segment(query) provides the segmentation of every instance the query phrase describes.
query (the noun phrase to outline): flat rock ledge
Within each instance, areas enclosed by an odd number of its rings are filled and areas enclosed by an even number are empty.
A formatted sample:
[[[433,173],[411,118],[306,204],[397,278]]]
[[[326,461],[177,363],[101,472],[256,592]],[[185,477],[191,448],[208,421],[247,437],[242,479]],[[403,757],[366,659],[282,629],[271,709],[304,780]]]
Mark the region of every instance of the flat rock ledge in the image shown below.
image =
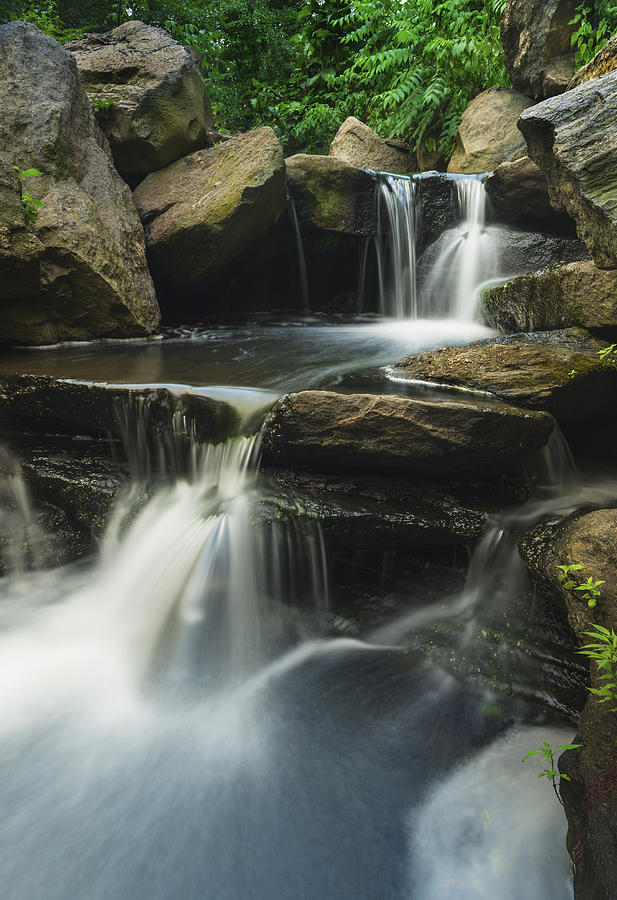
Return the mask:
[[[344,394],[322,391],[306,391],[284,397],[276,403],[265,424],[263,443],[264,461],[278,465],[299,465],[322,471],[345,469],[378,474],[395,473],[409,477],[451,478],[456,475],[475,475],[480,477],[518,470],[523,462],[546,444],[554,427],[551,415],[526,411],[498,403],[450,400],[438,401],[415,400],[393,395]]]

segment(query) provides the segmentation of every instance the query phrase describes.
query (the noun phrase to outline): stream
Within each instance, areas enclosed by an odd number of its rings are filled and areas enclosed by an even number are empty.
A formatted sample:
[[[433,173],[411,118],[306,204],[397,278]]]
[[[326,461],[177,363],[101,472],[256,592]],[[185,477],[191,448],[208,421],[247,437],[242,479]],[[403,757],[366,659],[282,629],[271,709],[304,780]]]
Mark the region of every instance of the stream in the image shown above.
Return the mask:
[[[190,464],[168,470],[143,503],[130,489],[120,494],[97,557],[57,569],[14,573],[0,580],[0,759],[2,763],[0,873],[6,900],[455,900],[571,900],[572,892],[565,817],[536,762],[520,763],[524,754],[548,740],[554,747],[571,742],[575,729],[525,688],[538,663],[521,652],[506,690],[487,655],[478,662],[479,678],[448,663],[448,657],[473,658],[476,633],[498,622],[524,575],[515,544],[523,530],[545,513],[565,514],[590,500],[559,446],[546,463],[544,495],[493,523],[475,551],[463,591],[418,605],[359,638],[336,634],[329,595],[328,554],[319,528],[252,527],[250,512],[261,491],[258,429],[213,447],[190,440]],[[4,354],[0,370],[130,385],[179,385],[227,400],[250,418],[284,393],[311,387],[345,391],[403,391],[384,368],[406,354],[493,335],[472,317],[480,283],[499,274],[483,228],[482,181],[470,179],[461,186],[463,225],[445,236],[434,279],[420,287],[413,279],[412,189],[400,187],[396,251],[380,263],[381,310],[395,318],[330,321],[306,313],[280,321],[269,318],[236,325],[169,329],[157,340],[76,345]],[[413,318],[435,294],[442,299],[438,318]],[[507,639],[511,648],[523,639],[523,622],[514,623]],[[616,488],[597,487],[598,504]],[[425,652],[429,639],[440,645],[441,653]],[[390,270],[407,266],[406,279]]]

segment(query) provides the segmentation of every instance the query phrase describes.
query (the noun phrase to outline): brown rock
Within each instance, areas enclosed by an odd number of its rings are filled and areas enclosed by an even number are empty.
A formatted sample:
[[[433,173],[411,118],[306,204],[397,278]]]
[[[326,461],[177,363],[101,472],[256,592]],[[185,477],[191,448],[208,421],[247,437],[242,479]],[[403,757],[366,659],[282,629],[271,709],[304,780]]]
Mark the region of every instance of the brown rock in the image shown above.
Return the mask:
[[[399,142],[387,141],[355,117],[351,116],[343,122],[330,147],[330,156],[360,168],[389,172],[399,174],[411,174],[417,170],[417,159],[410,147],[405,147]]]
[[[569,83],[567,89],[570,90],[587,81],[607,74],[613,71],[617,68],[617,34],[609,39],[602,49],[597,53],[591,61],[579,69]]]
[[[575,26],[569,24],[575,15],[576,0],[507,0],[501,27],[501,38],[504,49],[507,69],[514,87],[532,97],[546,98],[565,91],[574,71],[574,54],[571,47],[571,38]]]
[[[471,101],[463,114],[456,139],[456,148],[448,166],[448,172],[473,173],[486,172],[494,169],[502,162],[515,160],[526,155],[525,144],[517,127],[517,121],[522,111],[527,107],[533,105],[533,101],[516,91],[505,88],[491,88],[480,94]]]
[[[497,220],[524,228],[529,231],[546,231],[571,236],[577,232],[574,221],[570,216],[556,211],[551,205],[546,177],[540,168],[527,155],[515,161],[502,163],[486,179],[485,186]]]

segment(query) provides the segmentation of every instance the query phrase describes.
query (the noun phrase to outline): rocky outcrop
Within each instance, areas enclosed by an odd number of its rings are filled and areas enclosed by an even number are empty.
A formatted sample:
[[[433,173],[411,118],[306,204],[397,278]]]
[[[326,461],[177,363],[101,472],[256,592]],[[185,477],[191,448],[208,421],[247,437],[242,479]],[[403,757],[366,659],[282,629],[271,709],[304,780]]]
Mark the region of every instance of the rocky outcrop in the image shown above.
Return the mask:
[[[609,39],[602,49],[598,52],[590,62],[578,70],[568,85],[568,90],[572,89],[585,82],[595,78],[600,77],[614,71],[617,67],[617,34]]]
[[[212,127],[212,117],[197,59],[192,52],[177,42],[164,30],[136,21],[129,21],[105,34],[91,34],[65,45],[76,60],[80,77],[90,99],[99,109],[99,122],[110,143],[116,168],[125,179],[133,182],[208,144],[208,132]]]
[[[402,359],[395,367],[396,374],[413,379],[486,392],[506,402],[529,409],[547,410],[553,414],[562,427],[576,437],[585,423],[593,422],[599,440],[602,427],[614,428],[606,412],[617,403],[617,367],[603,362],[597,352],[607,344],[590,338],[584,331],[572,329],[566,331],[516,335],[474,342],[464,347],[442,348]]]
[[[387,141],[355,117],[350,116],[343,122],[330,147],[330,156],[360,168],[403,174],[411,174],[417,170],[417,158],[411,149],[398,141]]]
[[[559,768],[570,780],[561,780],[560,789],[569,823],[568,847],[574,863],[575,897],[612,900],[617,882],[617,768],[615,760],[615,746],[617,739],[617,721],[609,703],[601,703],[590,695],[579,721],[578,732],[573,742],[583,746],[565,753],[559,760]],[[617,509],[600,509],[561,524],[542,522],[522,539],[520,549],[537,589],[568,611],[568,619],[580,645],[592,640],[585,634],[595,623],[612,630],[617,628]],[[581,583],[591,576],[596,580],[604,580],[596,607],[590,609],[579,591],[564,588],[558,581],[558,565],[581,564],[586,567],[574,576]],[[592,668],[591,683],[597,687],[597,672]]]
[[[22,188],[33,192],[44,204],[28,224],[16,214],[14,182],[3,179],[3,192],[8,201],[0,207],[1,264],[4,270],[16,266],[14,274],[0,288],[0,332],[2,340],[39,344],[104,336],[136,336],[150,333],[158,326],[159,312],[145,257],[144,235],[128,188],[116,173],[106,152],[106,143],[94,120],[92,108],[80,82],[73,57],[50,38],[24,22],[0,26],[0,154],[5,174],[13,164],[23,169],[36,168],[43,174],[40,178],[24,178]],[[14,283],[19,271],[28,285],[27,292]]]
[[[547,98],[565,91],[574,71],[574,54],[571,47],[571,38],[575,26],[570,24],[575,14],[576,0],[507,0],[501,27],[501,38],[504,49],[507,69],[514,87],[532,97]]]
[[[556,330],[573,326],[580,326],[611,338],[617,333],[617,273],[611,270],[600,270],[589,260],[551,268],[522,276],[497,287],[487,289],[482,296],[482,307],[487,323],[505,332],[524,332]]]
[[[529,231],[543,231],[571,236],[575,235],[576,231],[574,220],[566,214],[557,212],[551,205],[546,177],[541,170],[527,155],[515,161],[502,163],[486,179],[485,186],[497,221],[523,228]]]
[[[134,198],[145,228],[149,260],[162,302],[173,303],[179,292],[199,295],[202,313],[213,303],[208,291],[218,277],[235,264],[250,250],[256,251],[284,213],[287,203],[284,159],[281,147],[272,129],[266,127],[235,137],[213,148],[197,151],[148,176],[135,191]]]
[[[237,432],[239,428],[238,415],[227,403],[188,392],[177,394],[163,387],[130,388],[113,385],[103,385],[31,375],[1,375],[0,380],[0,434],[7,435],[24,432],[34,434],[74,436],[85,435],[125,440],[128,428],[137,427],[137,419],[147,419],[148,431],[163,438],[173,432],[174,413],[179,412],[193,423],[195,436],[202,441],[218,442]]]
[[[519,126],[526,139],[530,157],[540,166],[547,178],[551,202],[554,207],[565,211],[576,220],[578,233],[588,246],[597,265],[602,268],[617,268],[617,182],[614,176],[617,166],[617,143],[615,136],[614,122],[617,105],[617,71],[596,79],[586,82],[558,97],[547,100],[524,111],[521,116]]]
[[[351,164],[332,157],[302,154],[298,154],[286,160],[287,180],[301,227],[329,232],[357,235],[377,234],[376,198],[376,180],[374,176]]]
[[[506,405],[445,400],[441,402],[414,400],[394,395],[343,394],[321,391],[306,391],[284,397],[275,404],[266,422],[263,441],[264,459],[279,465],[298,464],[321,470],[342,469],[378,473],[395,472],[411,477],[450,478],[463,474],[488,475],[518,469],[522,461],[545,444],[553,428],[552,418],[544,413],[533,414]]]
[[[26,209],[22,201],[22,187],[16,171],[6,162],[0,158],[0,285],[0,297],[5,301],[26,300],[39,289],[40,277],[40,261],[45,249],[43,243],[38,239],[26,218]],[[2,305],[0,301],[0,321],[2,317]]]
[[[490,88],[477,96],[470,102],[463,114],[457,135],[455,151],[448,166],[448,172],[477,173],[493,170],[502,162],[515,160],[526,155],[525,144],[517,128],[517,121],[523,110],[534,104],[532,100],[517,91],[505,88]]]

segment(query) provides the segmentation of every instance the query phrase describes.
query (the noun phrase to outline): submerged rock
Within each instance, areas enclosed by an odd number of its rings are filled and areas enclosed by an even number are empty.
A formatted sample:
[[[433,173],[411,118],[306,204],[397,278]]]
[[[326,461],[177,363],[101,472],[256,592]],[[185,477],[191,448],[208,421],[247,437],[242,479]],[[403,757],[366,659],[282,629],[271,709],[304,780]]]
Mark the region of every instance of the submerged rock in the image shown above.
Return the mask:
[[[612,72],[601,78],[586,82],[558,97],[547,100],[524,111],[518,124],[526,139],[530,157],[540,166],[547,178],[551,202],[556,209],[564,210],[576,220],[578,233],[588,246],[597,265],[602,268],[617,268],[617,182],[614,175],[617,165],[617,146],[614,124],[617,101],[617,72]]]
[[[298,464],[321,470],[351,470],[378,473],[396,472],[410,477],[449,478],[466,473],[484,475],[516,470],[524,460],[547,442],[553,427],[552,418],[544,413],[531,413],[509,406],[494,403],[453,400],[433,401],[415,400],[393,395],[341,394],[322,391],[306,391],[284,397],[275,404],[266,422],[263,441],[264,458],[277,465]]]
[[[579,721],[578,732],[573,742],[581,744],[580,748],[566,752],[559,760],[559,769],[572,780],[561,780],[560,789],[569,823],[568,847],[574,863],[575,897],[611,900],[617,880],[617,769],[615,761],[615,748],[617,740],[617,721],[609,703],[601,703],[590,695]],[[537,588],[556,603],[567,607],[570,625],[581,645],[592,641],[586,634],[596,623],[608,629],[617,629],[617,509],[601,509],[560,524],[540,523],[521,542],[520,548]],[[584,569],[574,575],[574,580],[581,583],[591,576],[595,580],[604,580],[596,607],[590,609],[579,591],[564,588],[558,581],[558,565],[583,564]],[[597,671],[591,670],[592,686],[598,686]]]
[[[617,35],[614,35],[594,57],[591,61],[578,70],[568,85],[568,91],[587,81],[607,74],[617,68]]]
[[[543,172],[527,155],[515,161],[501,163],[486,180],[485,185],[496,219],[509,225],[514,225],[532,231],[545,231],[572,236],[576,233],[574,220],[569,216],[554,210],[550,202],[547,180]]]
[[[361,168],[401,174],[411,174],[417,170],[417,159],[411,148],[397,141],[387,141],[362,122],[351,115],[343,122],[330,147],[330,156]]]
[[[492,170],[505,161],[515,160],[526,155],[525,143],[517,128],[517,121],[522,111],[533,104],[533,100],[515,90],[500,87],[488,89],[474,98],[464,111],[456,138],[456,148],[448,166],[448,171],[454,173],[479,173]]]
[[[158,289],[169,305],[180,291],[198,295],[204,312],[209,304],[208,288],[213,288],[216,279],[240,260],[247,251],[256,252],[283,215],[287,204],[284,157],[280,144],[271,128],[265,127],[252,132],[238,135],[213,148],[197,151],[148,176],[135,191],[134,198],[145,228],[149,259]]]
[[[501,26],[501,38],[504,49],[507,69],[514,87],[533,97],[546,98],[565,91],[574,71],[574,53],[571,46],[571,37],[576,27],[571,24],[575,14],[576,0],[507,0]]]
[[[598,269],[592,261],[582,261],[550,268],[519,277],[502,285],[485,290],[482,295],[482,309],[489,324],[506,332],[526,332],[563,329],[573,326],[580,326],[610,337],[617,333],[617,272]]]
[[[149,334],[157,328],[160,315],[146,261],[143,231],[129,190],[113,168],[89,101],[80,82],[73,57],[56,42],[27,23],[15,22],[0,27],[0,155],[5,173],[14,164],[23,169],[37,168],[43,177],[23,177],[21,186],[44,203],[26,226],[15,211],[15,188],[3,179],[6,202],[0,209],[0,230],[3,268],[16,267],[29,287],[26,299],[15,283],[15,274],[0,286],[0,334],[3,341],[42,344],[104,336],[123,337]]]
[[[208,132],[212,127],[212,117],[196,55],[173,39],[168,32],[139,21],[129,21],[104,34],[90,34],[65,46],[75,57],[81,80],[91,101],[95,104],[114,102],[100,110],[98,117],[102,128],[109,140],[117,170],[127,180],[137,180],[208,144]]]
[[[617,366],[603,362],[597,352],[607,345],[590,337],[582,330],[572,329],[564,331],[514,335],[473,342],[467,346],[442,348],[402,359],[396,364],[395,373],[409,378],[488,392],[506,402],[529,409],[550,411],[564,429],[575,436],[591,420],[599,436],[605,427],[612,432],[614,424],[606,414],[617,402]]]

